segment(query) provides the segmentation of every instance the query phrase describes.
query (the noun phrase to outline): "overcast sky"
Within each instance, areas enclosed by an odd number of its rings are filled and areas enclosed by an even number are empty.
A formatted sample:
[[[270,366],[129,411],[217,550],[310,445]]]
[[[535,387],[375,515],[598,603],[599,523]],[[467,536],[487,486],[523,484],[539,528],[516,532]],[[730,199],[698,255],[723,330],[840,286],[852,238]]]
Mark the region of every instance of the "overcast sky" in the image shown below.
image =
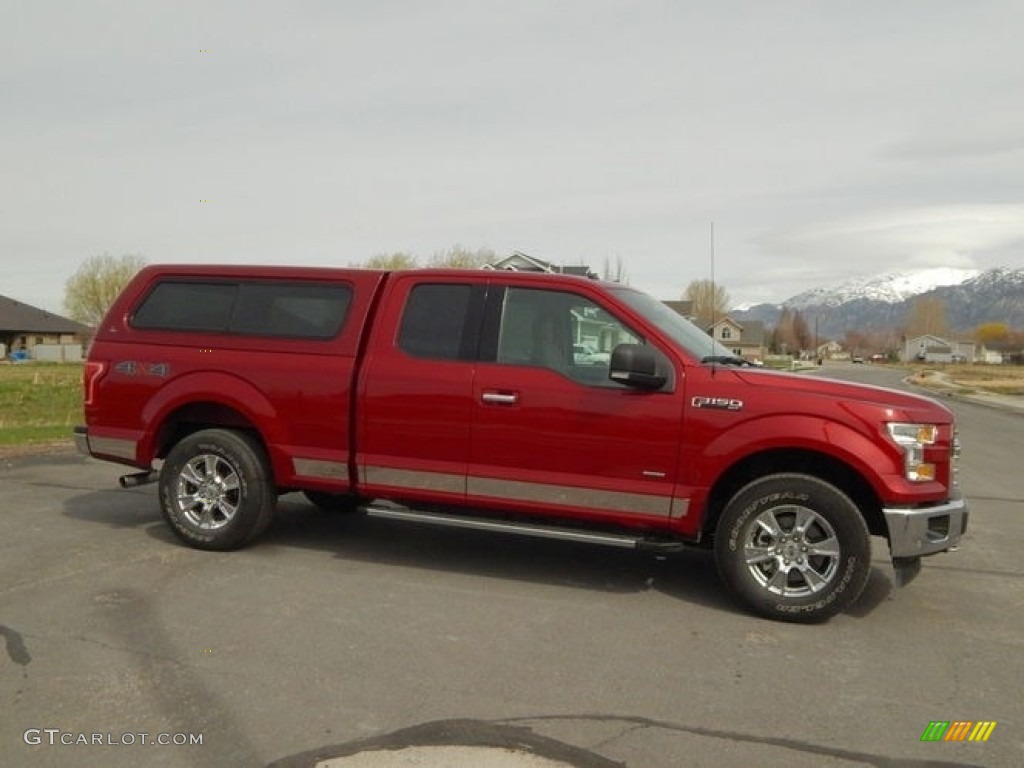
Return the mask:
[[[677,298],[691,280],[710,277],[713,221],[716,279],[737,303],[783,300],[803,290],[899,268],[1024,266],[1024,1],[858,0],[829,2],[650,0],[340,0],[317,2],[0,1],[0,293],[60,313],[65,281],[88,256],[137,252],[150,262],[238,262],[348,265],[382,252],[409,251],[423,258],[456,244],[594,267],[621,258],[632,284],[663,298]]]

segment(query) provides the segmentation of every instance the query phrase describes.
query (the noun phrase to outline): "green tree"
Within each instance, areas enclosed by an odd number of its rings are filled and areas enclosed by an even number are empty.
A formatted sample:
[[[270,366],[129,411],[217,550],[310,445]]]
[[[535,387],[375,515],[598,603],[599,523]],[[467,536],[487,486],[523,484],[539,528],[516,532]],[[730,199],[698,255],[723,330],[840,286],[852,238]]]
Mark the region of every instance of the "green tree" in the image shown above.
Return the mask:
[[[731,300],[726,290],[721,285],[716,285],[709,279],[691,281],[685,290],[682,299],[692,302],[692,314],[699,326],[703,328],[709,327],[716,321],[726,315]]]
[[[127,254],[117,257],[106,254],[90,257],[65,281],[64,306],[70,318],[93,327],[98,325],[123,288],[146,263],[144,258],[137,254]]]

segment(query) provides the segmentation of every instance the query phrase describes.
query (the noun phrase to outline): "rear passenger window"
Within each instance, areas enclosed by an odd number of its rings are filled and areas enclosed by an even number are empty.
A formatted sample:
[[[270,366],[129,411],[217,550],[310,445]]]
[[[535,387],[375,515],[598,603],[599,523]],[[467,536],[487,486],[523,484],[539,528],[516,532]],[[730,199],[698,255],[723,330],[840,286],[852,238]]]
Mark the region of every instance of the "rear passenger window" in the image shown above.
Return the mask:
[[[231,324],[231,331],[240,334],[319,339],[331,338],[341,329],[351,298],[351,291],[347,286],[333,285],[270,284],[250,283],[242,286],[237,308]]]
[[[135,313],[132,322],[133,327],[144,329],[226,332],[229,326],[239,286],[233,283],[163,282],[156,286]]]
[[[160,283],[147,297],[135,313],[132,322],[133,328],[181,331],[200,331],[295,338],[326,339],[334,337],[343,325],[351,299],[351,290],[348,286],[296,283],[247,282],[243,283],[225,282],[207,283],[186,281]]]
[[[414,287],[410,293],[402,319],[398,342],[399,347],[405,352],[418,357],[454,360],[471,358],[471,353],[462,354],[466,323],[473,286],[466,284],[422,284]]]

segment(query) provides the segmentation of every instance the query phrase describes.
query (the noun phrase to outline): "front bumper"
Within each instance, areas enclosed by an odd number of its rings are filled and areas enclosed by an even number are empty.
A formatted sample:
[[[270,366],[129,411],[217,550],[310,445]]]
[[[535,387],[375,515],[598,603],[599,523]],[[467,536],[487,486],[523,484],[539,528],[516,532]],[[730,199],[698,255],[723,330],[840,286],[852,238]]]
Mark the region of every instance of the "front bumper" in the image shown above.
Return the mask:
[[[966,500],[959,493],[947,502],[926,507],[912,508],[882,508],[889,534],[891,558],[915,558],[945,551],[957,546],[968,524],[969,507]]]

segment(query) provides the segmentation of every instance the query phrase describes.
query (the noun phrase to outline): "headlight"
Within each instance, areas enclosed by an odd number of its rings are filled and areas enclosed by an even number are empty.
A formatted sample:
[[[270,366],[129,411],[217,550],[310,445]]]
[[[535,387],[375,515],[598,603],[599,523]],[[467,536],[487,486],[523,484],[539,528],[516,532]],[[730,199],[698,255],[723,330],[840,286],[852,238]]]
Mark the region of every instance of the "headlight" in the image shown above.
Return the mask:
[[[905,477],[912,482],[923,482],[936,480],[936,464],[925,461],[925,446],[933,445],[938,437],[938,426],[933,424],[889,423],[887,427],[889,435],[903,450],[905,455],[904,468]]]

